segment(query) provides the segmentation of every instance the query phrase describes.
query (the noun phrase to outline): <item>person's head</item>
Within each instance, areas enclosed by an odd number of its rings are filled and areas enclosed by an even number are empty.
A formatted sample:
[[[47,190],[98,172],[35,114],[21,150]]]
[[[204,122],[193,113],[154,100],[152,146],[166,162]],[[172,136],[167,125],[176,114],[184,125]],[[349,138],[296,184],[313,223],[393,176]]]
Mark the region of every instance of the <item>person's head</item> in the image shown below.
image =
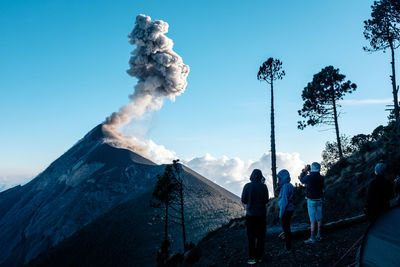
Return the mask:
[[[320,172],[321,167],[319,163],[317,162],[313,162],[311,165],[311,166],[310,172]]]
[[[290,180],[290,175],[288,171],[286,169],[282,169],[277,175],[278,179],[278,183],[280,187],[281,186],[285,184],[290,182],[291,178]]]
[[[257,169],[254,169],[250,177],[250,180],[253,182],[261,182],[263,177],[261,170]]]
[[[381,162],[379,163],[377,163],[375,167],[375,174],[378,175],[383,175],[384,173],[386,168],[386,164],[385,164]]]

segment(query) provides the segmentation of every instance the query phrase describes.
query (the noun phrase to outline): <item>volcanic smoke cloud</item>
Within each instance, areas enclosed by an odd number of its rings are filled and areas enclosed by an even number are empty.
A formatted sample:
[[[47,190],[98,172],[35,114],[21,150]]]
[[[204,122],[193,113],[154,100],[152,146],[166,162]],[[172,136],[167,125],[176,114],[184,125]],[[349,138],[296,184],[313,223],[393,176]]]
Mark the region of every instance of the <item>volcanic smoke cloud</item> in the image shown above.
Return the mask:
[[[118,112],[114,112],[111,116],[107,118],[104,124],[108,129],[113,131],[119,129],[124,124],[129,122],[133,119],[138,118],[148,111],[156,110],[160,109],[163,103],[163,99],[168,96],[173,102],[175,97],[183,93],[187,85],[186,79],[189,72],[189,66],[184,64],[181,57],[172,50],[173,46],[173,41],[164,35],[168,30],[169,24],[160,20],[152,22],[150,17],[142,14],[136,17],[135,26],[133,30],[128,36],[132,45],[136,45],[136,49],[132,52],[132,56],[129,61],[130,69],[126,70],[129,75],[138,79],[134,93],[129,96],[131,102],[129,104],[122,106]]]

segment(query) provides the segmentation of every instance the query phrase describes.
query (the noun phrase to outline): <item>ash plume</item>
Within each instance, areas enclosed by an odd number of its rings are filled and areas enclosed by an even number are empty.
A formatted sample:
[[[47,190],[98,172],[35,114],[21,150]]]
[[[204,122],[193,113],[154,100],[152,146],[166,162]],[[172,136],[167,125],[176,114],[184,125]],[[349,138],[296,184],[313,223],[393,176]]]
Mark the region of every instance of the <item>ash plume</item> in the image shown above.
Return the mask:
[[[186,79],[189,72],[189,66],[184,64],[181,57],[173,51],[173,41],[164,35],[168,32],[169,24],[161,20],[151,21],[151,17],[141,14],[136,17],[135,26],[131,33],[128,36],[131,44],[136,46],[129,61],[130,68],[126,71],[129,75],[138,79],[138,81],[134,88],[134,93],[129,96],[130,103],[121,107],[118,112],[114,112],[105,121],[104,126],[111,130],[117,130],[124,124],[129,122],[133,119],[138,118],[146,112],[160,109],[163,103],[163,99],[167,97],[174,101],[175,97],[183,93],[187,85]]]

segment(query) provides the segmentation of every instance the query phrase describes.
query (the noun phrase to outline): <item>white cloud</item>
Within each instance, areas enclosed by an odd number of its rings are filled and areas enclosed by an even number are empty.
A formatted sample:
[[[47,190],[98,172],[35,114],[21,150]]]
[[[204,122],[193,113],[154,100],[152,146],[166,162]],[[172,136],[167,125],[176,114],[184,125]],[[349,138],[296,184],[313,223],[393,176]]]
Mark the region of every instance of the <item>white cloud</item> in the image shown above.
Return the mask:
[[[249,177],[253,169],[257,168],[262,170],[263,174],[266,179],[266,183],[272,196],[271,158],[270,153],[261,155],[260,160],[254,161],[251,160],[247,161],[242,160],[239,158],[229,158],[225,156],[219,158],[215,158],[208,154],[202,157],[198,157],[188,160],[181,161],[186,165],[210,180],[227,189],[235,194],[240,196],[243,186],[249,181]],[[292,183],[298,183],[298,177],[304,164],[298,153],[287,153],[277,152],[277,165],[278,171],[282,169],[286,169],[290,172],[292,179]]]
[[[237,157],[231,158],[224,156],[216,158],[207,153],[203,156],[187,159],[181,159],[182,163],[207,178],[237,195],[240,196],[243,186],[248,182],[252,170],[256,168],[262,170],[263,174],[266,179],[266,183],[272,197],[272,191],[271,157],[270,153],[265,153],[257,160],[243,160]],[[140,144],[146,147],[147,157],[158,164],[169,164],[175,159],[179,158],[175,152],[162,145],[157,145],[153,140],[140,140],[135,138],[135,142]],[[299,152],[289,153],[277,152],[277,171],[283,169],[287,169],[291,175],[292,179],[292,183],[298,183],[298,177],[305,163],[300,158]]]
[[[181,159],[182,163],[207,178],[237,195],[240,195],[243,187],[248,181],[252,170],[256,168],[262,170],[264,176],[271,196],[272,196],[271,156],[270,153],[265,153],[257,160],[243,160],[237,157],[230,158],[226,156],[216,158],[207,153],[203,156],[198,157],[194,157],[190,159]],[[134,140],[147,148],[147,157],[158,164],[167,164],[178,158],[177,154],[173,151],[169,150],[163,145],[157,145],[153,140]],[[287,169],[291,175],[293,184],[298,182],[298,176],[305,163],[300,159],[300,155],[296,152],[290,153],[277,152],[277,170]],[[0,192],[19,184],[23,184],[28,182],[33,178],[33,173],[29,174],[11,174],[5,175],[0,173]]]
[[[187,159],[181,159],[182,163],[207,178],[237,195],[240,196],[243,186],[248,182],[252,170],[256,168],[262,170],[264,176],[271,195],[272,195],[271,153],[264,153],[258,160],[243,160],[237,157],[230,158],[226,156],[216,158],[207,153],[203,156]],[[292,179],[292,183],[299,183],[298,177],[305,164],[300,158],[300,154],[296,152],[290,153],[277,152],[277,171],[283,169],[287,169],[291,175]],[[153,140],[148,140],[143,143],[147,148],[148,157],[158,164],[167,164],[178,158],[177,154],[161,145],[157,145]]]
[[[178,158],[175,152],[167,149],[162,145],[158,145],[151,140],[149,140],[145,141],[146,144],[148,157],[153,161],[158,164],[167,164],[172,162],[173,160]]]
[[[26,173],[6,171],[2,170],[4,171],[0,171],[0,192],[4,191],[8,189],[18,185],[22,185],[28,182],[34,177],[35,173],[26,172]]]
[[[387,99],[368,99],[350,100],[342,100],[341,99],[340,104],[347,105],[361,105],[378,104],[389,104],[393,103],[393,99],[389,98]]]

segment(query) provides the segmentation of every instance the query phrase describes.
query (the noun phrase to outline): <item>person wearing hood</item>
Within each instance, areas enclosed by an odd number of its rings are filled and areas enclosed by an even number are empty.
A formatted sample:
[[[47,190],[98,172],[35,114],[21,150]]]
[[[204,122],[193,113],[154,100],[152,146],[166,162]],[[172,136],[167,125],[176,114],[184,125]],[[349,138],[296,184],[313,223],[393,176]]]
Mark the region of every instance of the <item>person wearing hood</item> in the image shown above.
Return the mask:
[[[290,182],[291,180],[289,172],[285,169],[283,169],[277,174],[280,191],[278,198],[278,204],[280,209],[279,216],[281,223],[285,236],[285,248],[283,252],[290,251],[292,247],[291,244],[291,235],[290,222],[295,208],[294,203],[294,187]]]
[[[307,207],[311,225],[311,235],[309,239],[305,240],[305,244],[311,244],[322,239],[320,234],[322,223],[322,202],[324,181],[324,177],[320,175],[320,164],[314,161],[311,165],[307,165],[302,171],[300,178],[300,182],[306,185],[306,191]]]
[[[244,186],[241,198],[242,203],[246,205],[246,224],[248,240],[249,256],[248,264],[254,264],[261,261],[264,251],[264,241],[266,229],[266,205],[269,200],[269,195],[267,187],[262,181],[263,177],[261,170],[257,169],[254,169],[250,177],[250,183],[248,183]]]
[[[365,212],[369,221],[372,222],[377,218],[384,212],[390,208],[390,201],[393,197],[394,194],[393,187],[390,181],[385,178],[385,173],[386,165],[383,163],[378,163],[375,167],[375,175],[374,179],[370,183],[368,189],[366,204],[365,208]]]

